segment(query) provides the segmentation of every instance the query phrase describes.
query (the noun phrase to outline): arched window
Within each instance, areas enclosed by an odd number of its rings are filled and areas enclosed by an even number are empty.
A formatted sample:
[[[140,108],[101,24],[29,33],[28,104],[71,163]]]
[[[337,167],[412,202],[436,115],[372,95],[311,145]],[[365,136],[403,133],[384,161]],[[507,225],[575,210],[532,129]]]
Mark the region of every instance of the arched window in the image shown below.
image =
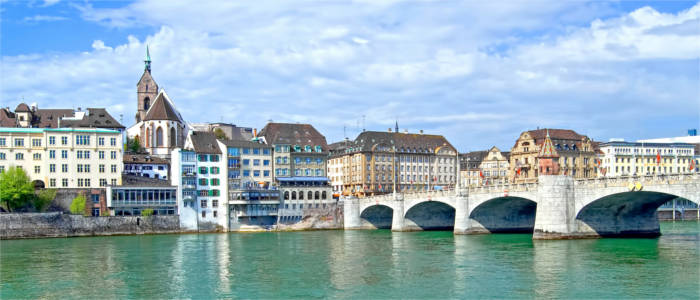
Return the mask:
[[[147,148],[150,147],[151,141],[151,133],[150,128],[146,128],[145,138],[144,141],[145,145],[143,145]]]
[[[299,200],[303,200],[304,198],[304,193],[305,192],[301,191],[299,193]]]
[[[171,147],[175,147],[176,145],[176,141],[175,128],[171,126],[169,138],[169,143]]]
[[[150,99],[149,97],[145,97],[144,100],[143,108],[146,112],[149,109],[150,105]]]
[[[162,147],[163,145],[163,129],[160,127],[158,127],[156,131],[156,146],[158,147]]]
[[[321,197],[321,199],[327,199],[327,195],[326,191],[323,191]]]
[[[297,196],[296,191],[292,191],[292,198],[290,199],[295,200],[297,199]]]
[[[289,193],[290,192],[286,191],[284,193],[284,200],[289,200]]]
[[[315,194],[315,200],[319,200],[320,199],[320,195],[319,191],[316,191]]]
[[[315,199],[313,197],[313,193],[312,191],[308,191],[308,198],[306,199],[311,200]]]

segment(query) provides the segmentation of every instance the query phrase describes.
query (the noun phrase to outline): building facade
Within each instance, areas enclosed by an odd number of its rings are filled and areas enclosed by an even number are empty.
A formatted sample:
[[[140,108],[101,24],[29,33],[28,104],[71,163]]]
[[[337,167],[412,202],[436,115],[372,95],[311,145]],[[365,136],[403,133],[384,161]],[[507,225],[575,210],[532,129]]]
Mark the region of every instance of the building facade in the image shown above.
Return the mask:
[[[136,154],[128,153],[124,155],[124,174],[156,179],[167,180],[169,173],[169,161],[161,158],[145,154]]]
[[[121,183],[122,163],[123,151],[121,133],[115,130],[91,128],[0,128],[0,172],[14,166],[23,168],[37,187],[58,188],[103,188],[109,185],[117,185]]]
[[[177,203],[177,187],[170,185],[168,181],[154,179],[131,175],[124,175],[123,184],[118,186],[110,186],[106,187],[107,205],[110,215],[117,216],[138,216],[145,210],[149,209],[153,210],[153,215],[173,215],[178,214]]]
[[[227,198],[228,189],[227,180],[227,161],[223,156],[226,150],[216,139],[213,133],[195,131],[190,133],[183,149],[174,149],[171,161],[171,179],[172,185],[178,185],[178,208],[180,212],[180,218],[181,226],[186,230],[216,230],[227,231],[229,226]]]
[[[674,174],[680,174],[691,173],[691,165],[695,170],[695,145],[687,143],[648,143],[615,141],[599,144],[602,152],[600,159],[601,165],[597,176],[608,177],[639,175]]]
[[[367,131],[363,132],[343,149],[334,150],[334,154],[330,157],[331,165],[337,169],[336,174],[342,172],[342,194],[362,197],[368,195],[380,194],[393,192],[395,188],[399,191],[440,189],[453,187],[456,183],[459,167],[457,150],[442,136],[438,135],[403,133],[393,132]],[[338,182],[332,182],[332,186],[338,186]]]
[[[508,176],[516,183],[531,182],[536,181],[539,174],[539,167],[538,156],[545,140],[548,134],[559,156],[559,160],[560,174],[571,176],[575,178],[596,178],[598,171],[598,167],[596,163],[596,143],[590,140],[587,136],[581,135],[572,130],[560,129],[540,129],[522,132],[511,150]]]

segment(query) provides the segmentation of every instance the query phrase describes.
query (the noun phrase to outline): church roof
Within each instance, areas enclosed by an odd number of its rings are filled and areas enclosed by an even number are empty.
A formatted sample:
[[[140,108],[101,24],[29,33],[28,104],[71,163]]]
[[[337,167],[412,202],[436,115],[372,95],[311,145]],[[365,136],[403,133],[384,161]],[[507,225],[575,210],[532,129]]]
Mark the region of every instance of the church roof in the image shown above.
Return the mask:
[[[160,92],[156,98],[154,102],[147,112],[144,121],[151,120],[160,120],[181,121],[180,115],[177,112],[169,100],[164,92]]]
[[[559,157],[559,156],[550,138],[549,134],[547,134],[544,141],[539,153],[539,157],[545,157],[543,158],[552,157]]]

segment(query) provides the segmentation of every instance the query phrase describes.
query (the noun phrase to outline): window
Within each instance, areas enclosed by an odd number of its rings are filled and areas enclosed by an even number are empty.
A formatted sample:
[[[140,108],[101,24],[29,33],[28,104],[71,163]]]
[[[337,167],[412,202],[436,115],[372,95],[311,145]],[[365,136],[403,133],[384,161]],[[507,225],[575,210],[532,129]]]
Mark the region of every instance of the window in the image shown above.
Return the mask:
[[[265,166],[269,166],[270,164],[270,160],[263,160],[263,165]]]
[[[76,153],[76,158],[78,159],[82,159],[83,157],[83,151],[79,150]]]
[[[105,138],[103,137],[99,137],[98,140],[98,146],[104,146],[105,142]]]
[[[113,164],[112,166],[111,164],[111,173],[117,173],[117,165]]]
[[[203,211],[201,212],[202,218],[206,218],[206,211]]]
[[[100,179],[99,180],[99,185],[100,187],[104,187],[107,186],[107,180],[102,178]]]
[[[111,185],[117,185],[117,179],[111,179]]]
[[[35,147],[41,147],[41,139],[32,139],[32,146]]]
[[[35,174],[39,174],[40,172],[40,166],[35,166],[34,168],[34,172]]]
[[[62,150],[61,154],[61,158],[63,159],[67,159],[68,157],[68,151],[66,150]]]
[[[52,187],[56,187],[56,179],[53,179],[53,178],[49,180],[49,186]]]
[[[219,156],[215,154],[211,154],[213,155],[210,155],[210,161],[213,162],[218,162],[219,160]]]
[[[34,153],[33,156],[33,160],[41,160],[41,154],[39,153]]]
[[[242,153],[245,154],[250,154],[250,148],[242,148]]]
[[[263,149],[263,154],[266,155],[270,155],[271,151],[270,150],[272,149],[266,148]]]
[[[242,162],[243,165],[248,166],[250,163],[251,162],[247,159],[243,159]]]
[[[16,153],[15,158],[17,160],[23,160],[24,158],[23,153]]]
[[[6,154],[1,152],[0,153],[0,160],[6,160]]]
[[[49,167],[49,172],[51,173],[55,173],[56,171],[56,165],[54,164],[50,164]]]
[[[116,146],[116,138],[110,138],[110,145],[112,146]]]
[[[254,159],[253,161],[253,165],[255,166],[259,166],[260,164],[260,160],[258,159]]]
[[[110,156],[111,159],[117,159],[117,152],[115,151],[111,151]]]
[[[253,148],[252,151],[253,149],[253,154],[255,155],[259,155],[260,153],[260,149],[258,148]]]
[[[202,208],[206,208],[207,206],[207,200],[201,200],[200,203],[200,207]]]
[[[248,170],[243,170],[243,176],[245,177],[249,177],[250,175],[250,171]]]
[[[212,207],[218,207],[218,200],[212,200]]]
[[[206,162],[207,160],[207,155],[198,155],[198,161],[202,162]]]
[[[263,172],[263,176],[265,177],[269,177],[270,175],[270,171],[266,170],[264,171]]]
[[[90,145],[90,136],[88,135],[77,135],[76,138],[76,144],[79,145]]]
[[[217,167],[211,167],[210,170],[211,174],[219,174],[219,168]]]
[[[77,171],[78,173],[82,173],[83,171],[83,165],[81,164],[77,164]]]
[[[98,151],[98,158],[101,159],[105,159],[105,151]]]
[[[315,148],[316,152],[322,152],[322,147],[317,145],[316,147],[315,145],[316,150]]]
[[[67,173],[68,171],[68,164],[62,164],[62,173]]]
[[[218,186],[220,182],[220,180],[216,178],[212,178],[210,181],[212,186]]]
[[[90,151],[86,151],[88,150],[84,151],[84,157],[85,159],[89,159],[90,157]]]
[[[105,171],[105,166],[104,164],[100,164],[98,167],[99,173],[104,173]]]
[[[260,177],[260,171],[258,170],[254,170],[253,172],[253,176],[256,177]]]
[[[304,148],[305,152],[311,152],[311,147],[310,145],[306,145]]]
[[[55,150],[50,150],[49,153],[49,158],[51,159],[55,159]]]
[[[89,164],[85,164],[84,167],[86,173],[89,173],[90,171],[90,166]]]
[[[15,147],[23,147],[24,145],[24,139],[19,138],[15,138],[14,143]]]
[[[92,203],[96,204],[100,202],[99,200],[100,200],[99,194],[93,194],[91,195]]]
[[[217,218],[217,211],[213,211],[213,217],[216,218]]]
[[[207,167],[199,167],[199,174],[205,174],[209,173],[207,171]]]
[[[62,136],[61,139],[61,144],[63,145],[67,145],[68,143],[68,137],[64,136]]]
[[[78,187],[83,187],[84,185],[84,179],[82,178],[78,178]]]
[[[62,178],[62,187],[68,187],[68,179],[64,178],[63,180]]]
[[[208,185],[208,180],[205,178],[200,178],[199,180],[198,178],[198,183],[200,186],[204,186]]]
[[[0,138],[0,146],[4,147],[5,145],[6,147],[6,138]]]

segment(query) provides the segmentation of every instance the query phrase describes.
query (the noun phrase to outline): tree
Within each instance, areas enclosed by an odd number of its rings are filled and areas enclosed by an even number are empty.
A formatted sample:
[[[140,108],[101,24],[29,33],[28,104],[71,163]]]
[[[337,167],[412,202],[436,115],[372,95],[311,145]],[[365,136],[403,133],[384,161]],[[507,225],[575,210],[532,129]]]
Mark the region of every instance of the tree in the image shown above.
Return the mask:
[[[216,138],[220,140],[224,140],[226,139],[226,135],[224,131],[220,128],[215,128],[213,132],[215,134]]]
[[[126,151],[134,153],[141,153],[142,151],[138,135],[135,138],[131,139],[132,138],[127,138],[126,149]]]
[[[9,212],[16,208],[24,207],[34,199],[34,186],[30,179],[22,168],[15,167],[11,167],[5,172],[0,175],[0,201],[4,201]]]
[[[154,214],[154,210],[152,209],[145,209],[141,211],[141,216],[146,216],[144,217],[151,216]]]
[[[42,212],[46,210],[51,202],[53,201],[56,195],[57,190],[55,189],[43,189],[35,196],[34,201],[34,206],[36,210]]]
[[[84,195],[81,194],[77,196],[77,197],[73,199],[71,204],[70,207],[70,212],[73,214],[77,214],[84,215],[85,213],[85,209],[86,199]]]

